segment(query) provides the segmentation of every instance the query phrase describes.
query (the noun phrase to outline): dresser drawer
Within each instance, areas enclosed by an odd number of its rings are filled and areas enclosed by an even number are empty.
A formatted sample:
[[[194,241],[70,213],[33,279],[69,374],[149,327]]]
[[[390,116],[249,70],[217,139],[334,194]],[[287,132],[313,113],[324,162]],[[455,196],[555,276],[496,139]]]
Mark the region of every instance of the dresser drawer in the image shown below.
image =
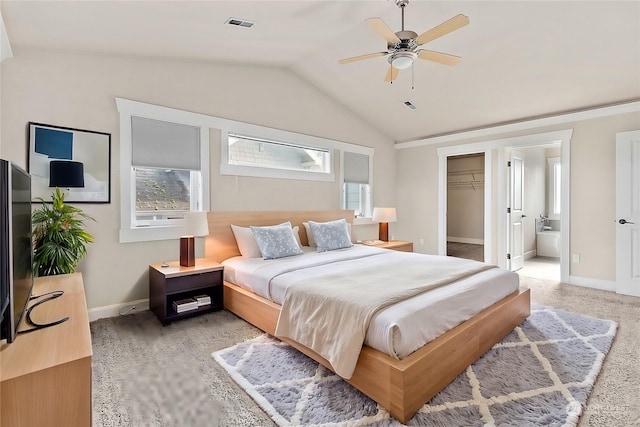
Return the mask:
[[[201,288],[205,286],[209,286],[222,285],[222,270],[217,270],[219,271],[206,272],[184,276],[170,278],[166,279],[166,294],[177,292],[180,292],[188,290]]]

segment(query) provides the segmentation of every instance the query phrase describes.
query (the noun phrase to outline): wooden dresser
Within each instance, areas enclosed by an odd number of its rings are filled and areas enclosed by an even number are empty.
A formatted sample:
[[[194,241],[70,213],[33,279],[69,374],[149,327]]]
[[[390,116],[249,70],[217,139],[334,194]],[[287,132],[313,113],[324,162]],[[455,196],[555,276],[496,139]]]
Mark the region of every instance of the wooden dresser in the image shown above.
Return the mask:
[[[46,323],[68,316],[70,320],[51,327],[19,335],[12,344],[3,343],[0,349],[0,414],[2,427],[61,427],[90,427],[92,422],[92,349],[88,315],[82,277],[80,273],[36,278],[32,294],[39,295],[56,290],[63,290],[64,294],[60,297],[37,306],[32,313],[32,319],[39,323]],[[18,330],[31,328],[23,319]]]

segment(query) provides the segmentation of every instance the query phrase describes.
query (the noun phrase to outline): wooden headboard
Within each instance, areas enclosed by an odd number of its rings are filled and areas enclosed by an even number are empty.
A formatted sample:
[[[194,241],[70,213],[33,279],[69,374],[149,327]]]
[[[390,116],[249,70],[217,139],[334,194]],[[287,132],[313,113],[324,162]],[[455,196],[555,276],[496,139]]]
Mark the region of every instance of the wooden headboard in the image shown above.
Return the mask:
[[[299,233],[302,245],[307,245],[308,240],[302,222],[310,221],[323,222],[344,218],[348,223],[353,224],[354,210],[326,210],[322,211],[252,211],[230,212],[208,212],[209,235],[205,239],[205,257],[220,262],[231,257],[240,255],[230,224],[247,227],[254,226],[276,225],[289,220],[293,227],[297,225],[300,229]]]

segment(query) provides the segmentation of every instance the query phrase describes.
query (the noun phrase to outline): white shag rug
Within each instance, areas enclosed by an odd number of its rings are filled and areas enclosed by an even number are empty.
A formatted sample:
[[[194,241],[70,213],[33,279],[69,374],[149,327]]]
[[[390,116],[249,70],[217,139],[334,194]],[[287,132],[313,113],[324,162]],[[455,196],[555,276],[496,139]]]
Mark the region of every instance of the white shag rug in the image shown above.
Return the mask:
[[[614,321],[597,319],[541,306],[533,305],[530,317],[484,355],[418,411],[407,425],[416,426],[575,426],[615,335],[617,326]],[[231,376],[265,411],[279,426],[402,426],[386,410],[321,365],[284,343],[266,334],[257,338],[214,353],[213,357]]]

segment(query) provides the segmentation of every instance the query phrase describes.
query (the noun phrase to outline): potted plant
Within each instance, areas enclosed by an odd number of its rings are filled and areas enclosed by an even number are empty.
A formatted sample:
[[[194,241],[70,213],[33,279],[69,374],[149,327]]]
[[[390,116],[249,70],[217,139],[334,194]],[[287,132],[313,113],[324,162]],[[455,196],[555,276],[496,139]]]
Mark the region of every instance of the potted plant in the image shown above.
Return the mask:
[[[34,275],[39,276],[46,276],[72,273],[76,271],[77,263],[87,254],[86,245],[93,242],[93,236],[84,229],[84,220],[95,220],[80,209],[64,203],[65,194],[57,187],[52,195],[52,203],[47,205],[41,197],[42,207],[32,214],[34,246]]]

